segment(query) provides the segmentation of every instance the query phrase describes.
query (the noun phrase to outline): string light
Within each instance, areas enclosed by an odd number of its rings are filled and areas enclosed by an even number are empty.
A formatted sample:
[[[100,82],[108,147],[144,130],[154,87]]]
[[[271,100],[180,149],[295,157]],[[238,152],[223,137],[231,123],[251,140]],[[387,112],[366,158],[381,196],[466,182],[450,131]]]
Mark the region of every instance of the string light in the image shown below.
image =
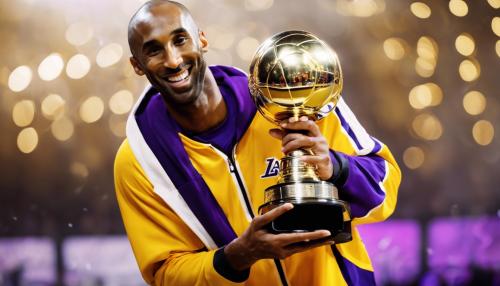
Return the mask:
[[[426,19],[430,17],[431,15],[431,11],[430,7],[426,4],[421,2],[415,2],[410,5],[410,9],[413,14],[418,18],[422,19]]]
[[[403,154],[403,161],[408,168],[411,169],[416,169],[420,167],[421,167],[424,162],[425,158],[425,155],[422,149],[418,147],[413,146],[406,149]]]
[[[460,76],[464,81],[469,82],[476,80],[480,75],[480,67],[478,62],[474,60],[470,59],[464,59],[460,64],[459,68],[459,72]]]
[[[61,118],[65,113],[65,108],[66,102],[60,95],[56,94],[49,94],[48,96],[43,99],[41,106],[42,113],[44,117],[51,120],[55,120]]]
[[[104,104],[101,98],[100,98],[96,96],[92,96],[88,98],[81,104],[80,111],[79,113],[82,120],[87,123],[92,123],[97,121],[102,117],[104,110]]]
[[[415,68],[416,71],[419,76],[427,78],[433,76],[435,68],[437,63],[438,49],[437,43],[432,38],[425,36],[420,37],[417,43],[417,53],[419,57],[416,59]]]
[[[33,101],[31,100],[21,100],[14,105],[12,113],[12,117],[15,124],[20,127],[24,127],[30,125],[32,122],[34,118],[35,112],[35,105]]]
[[[64,66],[64,62],[60,54],[56,53],[52,53],[43,60],[40,64],[38,68],[38,73],[40,78],[45,81],[51,81],[55,79],[60,75],[62,71]]]
[[[496,35],[500,37],[500,17],[495,17],[492,19],[491,26],[492,30],[494,33]]]
[[[500,0],[487,0],[491,7],[494,7],[492,8],[496,9],[500,8]]]
[[[490,121],[484,120],[479,120],[479,121],[475,123],[473,127],[472,132],[473,137],[477,144],[484,146],[489,145],[492,141],[494,137],[494,128]]]
[[[485,109],[486,105],[486,98],[481,92],[477,91],[468,91],[470,92],[466,93],[463,99],[463,106],[466,112],[471,115],[478,115],[482,113]]]
[[[412,124],[412,127],[416,134],[420,137],[427,140],[438,140],[441,136],[443,131],[442,126],[439,120],[436,116],[427,113],[423,113],[415,117]]]
[[[122,46],[116,43],[112,43],[105,46],[99,50],[96,57],[96,61],[99,67],[104,68],[111,66],[119,62],[123,54],[123,50]]]
[[[403,58],[405,54],[404,42],[402,39],[398,38],[389,38],[384,41],[383,46],[384,52],[387,57],[392,60],[399,60]]]
[[[450,0],[449,3],[449,9],[452,14],[458,17],[463,17],[467,15],[468,11],[468,7],[466,2],[461,0]]]
[[[336,3],[337,12],[342,15],[347,16],[351,16],[364,18],[373,16],[373,15],[381,13],[385,11],[385,1],[381,0],[359,0],[355,1],[345,0],[337,0]]]
[[[93,30],[91,26],[87,23],[85,22],[78,22],[71,24],[67,29],[65,35],[66,40],[71,44],[75,46],[80,46],[85,44],[92,38],[93,34]]]
[[[33,127],[29,127],[20,131],[17,138],[17,145],[19,149],[22,153],[30,153],[34,151],[38,144],[38,134],[34,128]]]
[[[456,49],[461,55],[465,56],[469,56],[474,52],[475,48],[475,44],[473,39],[472,36],[466,33],[463,33],[457,37],[455,41],[455,45]]]
[[[61,141],[65,141],[69,139],[73,135],[74,131],[74,127],[73,123],[70,119],[66,117],[63,117],[59,119],[52,122],[51,127],[51,131],[53,135],[57,140]]]
[[[66,69],[66,73],[70,78],[75,79],[80,79],[87,75],[90,69],[91,65],[89,58],[82,54],[77,54],[70,58],[70,59],[67,64]]]
[[[18,67],[13,70],[9,76],[8,83],[9,88],[14,92],[18,92],[22,91],[28,87],[31,82],[32,78],[32,73],[31,69],[27,66],[23,65]]]
[[[112,95],[109,101],[109,107],[112,112],[116,114],[124,114],[130,111],[133,105],[133,100],[134,102],[133,96],[131,92],[127,90],[121,90]]]

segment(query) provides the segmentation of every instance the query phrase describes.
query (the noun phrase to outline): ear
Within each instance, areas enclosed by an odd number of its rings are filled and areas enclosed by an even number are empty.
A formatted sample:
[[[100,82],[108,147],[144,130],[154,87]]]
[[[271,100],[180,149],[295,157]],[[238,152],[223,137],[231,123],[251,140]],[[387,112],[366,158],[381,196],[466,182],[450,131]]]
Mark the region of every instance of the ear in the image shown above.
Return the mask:
[[[204,32],[200,30],[199,33],[199,37],[200,45],[202,49],[203,52],[208,52],[208,50],[209,44]]]
[[[140,76],[143,76],[145,74],[136,58],[132,56],[128,59],[130,59],[130,62],[133,67],[136,74]]]

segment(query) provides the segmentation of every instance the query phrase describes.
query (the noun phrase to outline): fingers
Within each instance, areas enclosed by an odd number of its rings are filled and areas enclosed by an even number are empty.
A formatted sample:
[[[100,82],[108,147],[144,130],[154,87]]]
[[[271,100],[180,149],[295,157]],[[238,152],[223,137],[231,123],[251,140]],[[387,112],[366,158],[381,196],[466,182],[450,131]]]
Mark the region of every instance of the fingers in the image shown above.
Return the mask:
[[[274,220],[281,215],[290,210],[293,208],[293,204],[289,203],[284,203],[286,204],[281,205],[262,215],[254,218],[253,225],[258,229],[262,228],[269,223]]]
[[[317,156],[305,155],[300,157],[300,161],[301,160],[306,163],[313,166],[316,166],[316,171],[320,179],[325,180],[327,180],[332,177],[334,168],[333,169],[333,164],[329,155]]]
[[[294,150],[301,148],[312,149],[316,149],[315,147],[317,144],[317,137],[311,137],[307,136],[297,133],[289,133],[282,138],[282,152],[286,154],[287,153]]]
[[[333,240],[327,240],[325,241],[314,242],[310,243],[300,244],[291,245],[287,247],[286,248],[289,254],[287,255],[291,255],[296,253],[305,251],[322,246],[335,244]]]
[[[307,116],[303,116],[298,119],[294,118],[290,118],[287,123],[286,121],[281,123],[280,125],[283,129],[301,131],[299,130],[308,131],[311,136],[320,136],[321,134],[319,128],[315,122],[311,120],[309,120]]]
[[[285,233],[276,235],[276,239],[280,241],[281,244],[285,246],[296,243],[301,242],[306,242],[323,238],[325,238],[331,235],[330,231],[326,230],[317,230],[317,231],[301,233]]]

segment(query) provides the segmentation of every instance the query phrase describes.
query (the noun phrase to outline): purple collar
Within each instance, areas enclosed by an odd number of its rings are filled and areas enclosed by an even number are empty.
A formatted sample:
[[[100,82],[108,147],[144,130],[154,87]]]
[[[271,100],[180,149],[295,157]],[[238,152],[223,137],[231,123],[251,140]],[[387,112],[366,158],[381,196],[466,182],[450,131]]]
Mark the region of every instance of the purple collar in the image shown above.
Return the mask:
[[[236,237],[235,233],[213,195],[206,184],[191,163],[178,134],[180,130],[178,125],[170,115],[160,94],[153,87],[146,95],[137,110],[135,116],[140,130],[146,142],[160,163],[191,210],[219,247],[227,244]],[[226,116],[237,116],[236,123],[236,142],[240,140],[250,124],[256,111],[248,89],[248,81],[245,74],[235,68],[220,66],[211,66],[210,68],[224,98],[232,97],[232,100],[236,99],[236,112],[231,112]]]

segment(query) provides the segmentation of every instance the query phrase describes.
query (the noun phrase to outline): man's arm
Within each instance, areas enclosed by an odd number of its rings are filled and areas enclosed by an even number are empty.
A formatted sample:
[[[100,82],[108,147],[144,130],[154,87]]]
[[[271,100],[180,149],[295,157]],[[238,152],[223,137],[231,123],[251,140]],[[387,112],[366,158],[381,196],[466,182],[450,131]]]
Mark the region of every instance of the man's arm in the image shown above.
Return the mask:
[[[117,198],[125,228],[138,264],[143,277],[148,284],[157,285],[235,285],[239,284],[232,281],[218,273],[214,266],[214,257],[217,250],[207,250],[202,243],[188,227],[162,200],[154,191],[144,172],[135,158],[126,140],[118,152],[115,162],[115,185]]]
[[[397,193],[401,179],[401,172],[395,160],[387,146],[369,136],[359,123],[346,104],[342,101],[341,109],[324,120],[337,120],[334,134],[327,134],[328,139],[322,134],[317,124],[306,117],[302,117],[298,119],[291,119],[281,124],[281,129],[273,129],[269,131],[272,136],[282,141],[282,149],[284,153],[300,148],[307,148],[313,150],[314,156],[303,156],[303,160],[317,167],[319,178],[330,181],[339,188],[339,197],[350,204],[353,223],[357,224],[381,221],[390,216],[396,207]],[[334,149],[340,145],[335,141],[349,142],[343,146],[343,152]]]

